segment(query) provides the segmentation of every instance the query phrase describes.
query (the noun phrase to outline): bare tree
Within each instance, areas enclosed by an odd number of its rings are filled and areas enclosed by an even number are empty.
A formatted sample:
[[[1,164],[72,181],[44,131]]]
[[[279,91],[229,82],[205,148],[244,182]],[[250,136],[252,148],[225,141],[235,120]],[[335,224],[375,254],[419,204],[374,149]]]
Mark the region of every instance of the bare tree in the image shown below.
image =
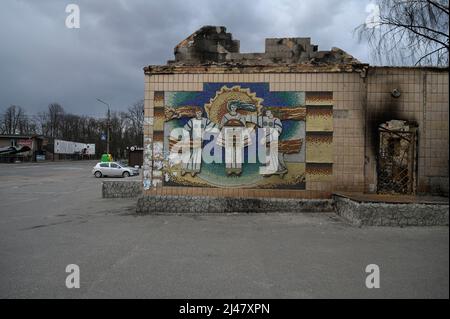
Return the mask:
[[[34,120],[36,124],[37,128],[36,129],[38,133],[43,135],[45,136],[49,136],[48,118],[48,114],[45,112],[39,112],[34,116]]]
[[[20,106],[12,105],[8,107],[2,115],[1,122],[1,130],[3,134],[25,134],[24,129],[27,125],[26,123],[27,119],[24,110]]]
[[[62,106],[57,103],[53,103],[48,106],[48,132],[52,138],[58,137],[61,128],[64,115],[64,110]]]
[[[383,64],[448,66],[449,40],[449,0],[376,0],[376,5],[372,5],[371,19],[365,23],[356,28],[360,41],[367,40],[372,50],[373,55],[377,62]]]
[[[143,135],[144,113],[144,100],[139,100],[129,107],[126,116],[129,122],[130,128],[129,128],[132,132],[132,141],[138,145],[142,145],[143,141]]]
[[[19,134],[29,135],[36,134],[37,134],[37,127],[36,122],[35,122],[33,117],[29,117],[24,111],[23,114],[19,120]]]

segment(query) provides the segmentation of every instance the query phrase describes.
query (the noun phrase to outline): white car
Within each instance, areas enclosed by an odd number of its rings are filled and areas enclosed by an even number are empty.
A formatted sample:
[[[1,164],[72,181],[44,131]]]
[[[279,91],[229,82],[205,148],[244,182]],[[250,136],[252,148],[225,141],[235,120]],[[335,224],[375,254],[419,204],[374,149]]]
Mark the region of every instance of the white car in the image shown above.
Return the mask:
[[[99,178],[103,176],[118,176],[127,177],[137,175],[139,175],[139,170],[135,168],[126,166],[122,164],[115,162],[99,162],[101,163],[97,163],[95,167],[93,168],[92,172],[95,177]]]

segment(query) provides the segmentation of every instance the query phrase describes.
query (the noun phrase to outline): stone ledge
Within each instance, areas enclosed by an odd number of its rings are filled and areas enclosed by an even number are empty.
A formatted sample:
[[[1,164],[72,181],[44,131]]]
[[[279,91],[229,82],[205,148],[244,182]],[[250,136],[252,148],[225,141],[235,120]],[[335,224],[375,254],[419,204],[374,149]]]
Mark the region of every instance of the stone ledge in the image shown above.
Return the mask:
[[[102,198],[129,198],[138,197],[136,209],[136,214],[174,214],[237,213],[261,213],[284,212],[290,213],[305,212],[334,212],[355,226],[449,226],[449,205],[442,203],[402,203],[368,202],[359,201],[335,194],[332,199],[304,199],[282,198],[264,198],[260,197],[248,198],[215,197],[201,196],[153,195],[142,195],[142,187],[140,181],[103,181],[102,186]]]
[[[352,224],[358,226],[449,226],[449,204],[433,204],[411,203],[392,203],[370,202],[361,202],[350,199],[343,196],[333,195],[333,199],[336,213]]]
[[[132,198],[140,196],[142,193],[142,183],[139,181],[120,181],[114,180],[116,181],[102,181],[102,198]]]
[[[138,198],[136,210],[137,214],[164,214],[171,213],[175,214],[184,213],[189,213],[193,214],[198,213],[255,213],[286,212],[332,212],[333,208],[332,199],[327,199],[307,200],[279,198],[241,198],[219,197],[195,196],[179,196],[169,195],[165,196],[157,195],[152,196],[144,195]]]

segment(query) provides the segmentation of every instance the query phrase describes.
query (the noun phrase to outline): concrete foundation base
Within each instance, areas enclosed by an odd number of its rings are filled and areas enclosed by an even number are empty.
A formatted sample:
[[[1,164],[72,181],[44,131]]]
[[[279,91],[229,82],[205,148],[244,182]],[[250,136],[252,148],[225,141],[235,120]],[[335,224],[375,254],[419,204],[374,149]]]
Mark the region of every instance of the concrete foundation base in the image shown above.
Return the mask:
[[[309,200],[276,198],[240,198],[181,196],[171,196],[142,196],[138,198],[136,211],[138,214],[179,213],[258,213],[283,212],[333,212],[332,200]]]
[[[334,212],[352,224],[358,226],[420,226],[449,225],[449,208],[448,201],[438,200],[431,198],[423,198],[419,200],[414,197],[392,197],[380,195],[356,194],[334,194],[332,199],[315,199],[275,198],[242,198],[198,196],[152,195],[142,195],[142,187],[140,181],[104,181],[102,185],[102,198],[137,198],[136,213],[141,214],[187,214],[226,213],[260,213],[283,212],[293,213],[302,212]]]
[[[109,181],[102,181],[102,198],[132,198],[140,196],[142,193],[142,183],[139,181],[120,181],[113,180]]]

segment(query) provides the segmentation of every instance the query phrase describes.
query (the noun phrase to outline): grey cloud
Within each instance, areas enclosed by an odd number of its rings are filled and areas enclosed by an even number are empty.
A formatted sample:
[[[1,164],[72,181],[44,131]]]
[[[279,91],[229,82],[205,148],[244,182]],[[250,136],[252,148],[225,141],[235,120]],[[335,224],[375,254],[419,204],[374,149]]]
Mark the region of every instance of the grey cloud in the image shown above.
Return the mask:
[[[143,0],[90,1],[86,0],[72,1],[49,0],[43,1],[8,0],[2,1],[0,37],[0,110],[12,104],[22,105],[30,114],[43,110],[51,102],[59,102],[69,112],[102,116],[105,108],[96,102],[96,96],[109,101],[115,110],[122,110],[143,96],[143,76],[142,67],[149,64],[162,64],[173,57],[173,48],[178,42],[203,25],[225,25],[241,43],[241,51],[246,52],[259,52],[263,50],[265,37],[308,36],[325,51],[336,45],[363,61],[369,62],[366,45],[358,44],[351,30],[364,21],[366,14],[364,9],[368,1],[352,0],[291,0],[227,1],[205,0],[188,1],[176,0],[153,1]],[[79,4],[81,12],[81,29],[68,29],[63,25],[66,17],[65,6],[70,3]]]

